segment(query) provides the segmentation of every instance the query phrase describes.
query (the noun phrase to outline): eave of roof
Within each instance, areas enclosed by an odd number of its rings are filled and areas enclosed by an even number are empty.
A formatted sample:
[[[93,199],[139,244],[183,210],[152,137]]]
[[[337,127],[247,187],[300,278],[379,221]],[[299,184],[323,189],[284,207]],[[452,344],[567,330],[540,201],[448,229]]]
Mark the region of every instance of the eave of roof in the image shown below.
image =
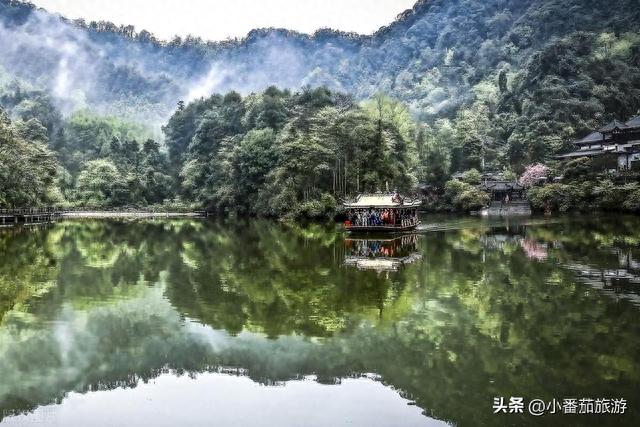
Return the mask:
[[[363,209],[370,208],[411,208],[420,206],[421,202],[420,200],[413,200],[403,199],[403,203],[395,202],[393,200],[393,195],[387,195],[381,194],[379,195],[360,195],[353,203],[344,203],[344,208],[359,208]]]
[[[640,128],[640,115],[635,117],[634,117],[625,123],[625,125],[629,128]]]
[[[409,208],[418,207],[421,205],[421,201],[412,201],[412,202],[401,204],[374,204],[354,203],[350,204],[346,203],[343,206],[346,208],[358,208],[362,209],[375,208]]]
[[[579,145],[582,144],[600,142],[604,140],[604,136],[601,132],[597,131],[595,131],[581,139],[574,142],[574,143]]]
[[[495,181],[493,182],[488,182],[481,185],[482,188],[486,190],[521,190],[525,188],[516,182],[508,181]]]
[[[628,126],[625,124],[615,119],[603,127],[597,130],[601,133],[607,133],[612,131],[616,128],[621,129],[626,129]]]
[[[601,155],[608,153],[611,153],[611,151],[597,150],[579,150],[581,151],[577,151],[564,154],[555,156],[555,157],[560,159],[563,158],[568,158],[591,157]]]

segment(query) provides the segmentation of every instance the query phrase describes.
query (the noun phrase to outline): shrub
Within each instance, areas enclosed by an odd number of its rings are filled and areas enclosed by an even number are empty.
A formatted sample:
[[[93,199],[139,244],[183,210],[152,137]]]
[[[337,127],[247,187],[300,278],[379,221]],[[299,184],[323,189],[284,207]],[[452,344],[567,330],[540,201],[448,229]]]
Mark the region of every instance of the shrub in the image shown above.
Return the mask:
[[[567,202],[568,198],[566,193],[567,189],[565,185],[556,183],[542,186],[540,187],[533,187],[528,190],[528,198],[533,208],[541,210],[550,211],[556,210],[562,212],[567,211],[570,207]]]
[[[453,203],[454,198],[468,187],[469,185],[457,179],[453,179],[446,182],[444,188],[444,197],[450,204],[454,204]]]
[[[489,195],[485,192],[477,188],[471,188],[465,190],[456,197],[454,201],[455,205],[460,209],[467,211],[476,210],[486,206],[489,200]]]
[[[629,211],[636,212],[640,212],[640,188],[637,188],[636,184],[636,189],[630,192],[627,196],[622,205],[624,209]]]
[[[510,169],[506,169],[506,167],[503,171],[503,176],[506,181],[511,181],[511,182],[519,180],[518,179],[517,174]]]
[[[622,187],[616,187],[612,181],[608,179],[604,179],[595,186],[593,190],[593,194],[597,202],[599,208],[607,210],[613,210],[620,209],[624,200],[624,193]]]
[[[321,218],[325,211],[321,201],[317,200],[313,200],[301,203],[296,210],[296,216],[298,217],[312,219],[317,218]]]
[[[592,173],[592,160],[586,157],[582,157],[577,159],[567,162],[564,167],[563,174],[564,180],[571,181],[580,179],[584,179]]]
[[[336,211],[337,204],[335,199],[330,193],[322,193],[319,199],[305,201],[298,204],[293,210],[291,214],[285,215],[286,217],[291,218],[320,219],[334,216]]]
[[[445,185],[445,197],[450,207],[460,210],[467,211],[479,209],[485,206],[489,200],[489,195],[477,187],[468,183],[455,179],[448,181]]]
[[[469,169],[463,173],[462,180],[463,182],[468,184],[477,185],[481,183],[482,178],[482,174],[476,169]]]

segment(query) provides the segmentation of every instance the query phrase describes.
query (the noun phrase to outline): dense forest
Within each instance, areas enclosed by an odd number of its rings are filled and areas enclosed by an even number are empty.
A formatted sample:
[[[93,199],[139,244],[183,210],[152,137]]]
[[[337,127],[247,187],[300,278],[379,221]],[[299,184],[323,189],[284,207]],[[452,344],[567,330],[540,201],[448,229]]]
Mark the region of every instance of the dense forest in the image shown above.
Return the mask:
[[[9,184],[11,179],[38,182],[24,176],[4,179],[0,202],[7,206],[54,203],[88,206],[194,205],[266,215],[325,215],[341,197],[359,191],[392,188],[414,191],[419,183],[434,188],[439,197],[436,207],[470,209],[486,202],[475,189],[476,170],[491,170],[518,177],[530,163],[546,163],[560,176],[565,165],[555,165],[552,156],[569,148],[570,141],[614,118],[625,120],[640,111],[640,11],[633,0],[596,1],[584,0],[496,0],[420,1],[390,24],[368,37],[322,29],[311,36],[278,29],[254,30],[241,40],[208,43],[193,37],[161,41],[148,32],[101,22],[70,21],[16,0],[0,0],[0,104],[3,109],[3,144],[14,144],[1,155],[13,157],[2,170],[2,178],[37,161],[45,163],[36,189]],[[563,195],[576,187],[567,181],[562,189],[534,195],[533,199],[563,209],[576,205]],[[595,177],[582,176],[589,181],[589,195],[578,204],[588,208],[598,196]],[[631,178],[630,188],[611,182],[617,193],[638,192]],[[451,180],[453,172],[470,171],[467,180]]]
[[[182,165],[179,175],[184,198],[201,202],[210,208],[233,210],[243,213],[273,216],[290,216],[321,217],[333,214],[336,207],[336,198],[363,191],[375,191],[393,188],[408,191],[415,187],[417,181],[412,167],[415,162],[414,125],[408,112],[398,103],[381,96],[357,106],[350,97],[323,88],[307,89],[294,93],[271,87],[261,94],[242,97],[233,91],[224,96],[216,95],[180,107],[164,128],[171,165]]]
[[[12,149],[1,154],[9,158],[2,165],[4,204],[15,206],[57,203],[88,207],[143,206],[166,203],[169,199],[187,208],[192,202],[211,210],[232,211],[254,215],[324,217],[335,212],[337,198],[361,191],[375,191],[394,188],[408,192],[417,185],[416,171],[418,155],[414,137],[417,127],[406,108],[396,101],[380,96],[359,104],[347,95],[332,92],[325,88],[305,89],[295,93],[271,87],[262,93],[243,97],[236,92],[202,98],[187,105],[181,103],[164,128],[166,152],[146,133],[144,128],[117,118],[97,116],[85,111],[78,112],[65,119],[58,118],[59,131],[49,140],[46,127],[35,118],[11,122],[3,111],[0,124],[2,144]]]
[[[146,133],[141,127],[117,119],[97,116],[85,111],[78,112],[59,123],[59,128],[51,140],[48,136],[47,128],[36,118],[11,122],[5,111],[0,108],[0,194],[0,205],[11,207],[32,207],[44,205],[75,205],[91,207],[119,206],[161,203],[169,196],[173,180],[168,174],[167,156],[160,149],[160,144],[151,139],[140,139]]]

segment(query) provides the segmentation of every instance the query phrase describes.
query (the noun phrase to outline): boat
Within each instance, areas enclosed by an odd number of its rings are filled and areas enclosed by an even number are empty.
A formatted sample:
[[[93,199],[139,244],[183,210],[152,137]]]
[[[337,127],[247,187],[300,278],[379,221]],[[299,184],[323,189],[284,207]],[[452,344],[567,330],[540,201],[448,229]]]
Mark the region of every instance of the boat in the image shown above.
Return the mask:
[[[421,204],[420,200],[401,196],[397,193],[379,194],[359,194],[355,200],[343,204],[346,214],[344,226],[347,231],[354,232],[401,232],[413,230],[420,224],[418,216],[418,209]]]

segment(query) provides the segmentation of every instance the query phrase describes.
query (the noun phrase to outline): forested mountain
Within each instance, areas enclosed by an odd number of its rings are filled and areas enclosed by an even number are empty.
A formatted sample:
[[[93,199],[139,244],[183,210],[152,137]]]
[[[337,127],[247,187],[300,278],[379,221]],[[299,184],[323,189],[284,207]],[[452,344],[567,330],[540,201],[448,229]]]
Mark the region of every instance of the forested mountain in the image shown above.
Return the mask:
[[[212,93],[238,92],[232,96],[247,96],[273,86],[296,93],[301,88],[325,87],[333,93],[348,93],[357,103],[381,94],[404,103],[416,123],[406,127],[404,136],[411,151],[406,167],[413,182],[426,182],[441,187],[454,171],[484,168],[519,173],[528,164],[549,159],[567,146],[567,142],[612,118],[626,119],[640,110],[640,10],[636,0],[421,0],[387,26],[370,35],[348,34],[326,29],[309,36],[281,29],[256,29],[240,40],[207,42],[191,37],[160,41],[147,31],[100,22],[70,21],[16,0],[0,0],[0,103],[18,127],[32,119],[31,128],[43,127],[50,147],[58,152],[68,189],[74,186],[89,162],[103,160],[128,143],[132,154],[151,136],[160,143],[160,156],[167,150],[176,178],[190,157],[186,150],[193,142],[194,132],[179,136],[160,133],[181,100],[181,108],[202,109],[196,117],[206,117]],[[114,160],[120,171],[133,171],[131,162],[122,165]],[[165,175],[161,160],[152,170]],[[200,123],[191,123],[195,131]]]
[[[323,29],[311,36],[278,29],[254,30],[245,39],[206,43],[190,37],[160,43],[147,31],[100,22],[69,21],[15,0],[0,0],[0,62],[7,73],[49,90],[64,107],[83,105],[96,106],[112,112],[145,108],[150,116],[165,118],[180,98],[186,101],[215,92],[234,90],[244,93],[261,90],[271,85],[293,89],[306,85],[324,85],[332,89],[352,93],[361,100],[381,91],[407,103],[420,119],[454,115],[458,107],[478,98],[478,84],[484,81],[496,84],[500,71],[507,71],[508,86],[520,89],[515,80],[526,85],[530,67],[545,75],[552,75],[556,71],[550,63],[538,64],[545,52],[566,37],[582,32],[592,33],[581,37],[594,41],[606,34],[605,44],[612,45],[627,33],[637,33],[640,25],[640,11],[635,0],[420,0],[393,23],[366,37]],[[589,48],[574,51],[576,57],[591,55]],[[625,43],[638,47],[635,39]],[[611,114],[621,114],[627,111],[607,111]]]

